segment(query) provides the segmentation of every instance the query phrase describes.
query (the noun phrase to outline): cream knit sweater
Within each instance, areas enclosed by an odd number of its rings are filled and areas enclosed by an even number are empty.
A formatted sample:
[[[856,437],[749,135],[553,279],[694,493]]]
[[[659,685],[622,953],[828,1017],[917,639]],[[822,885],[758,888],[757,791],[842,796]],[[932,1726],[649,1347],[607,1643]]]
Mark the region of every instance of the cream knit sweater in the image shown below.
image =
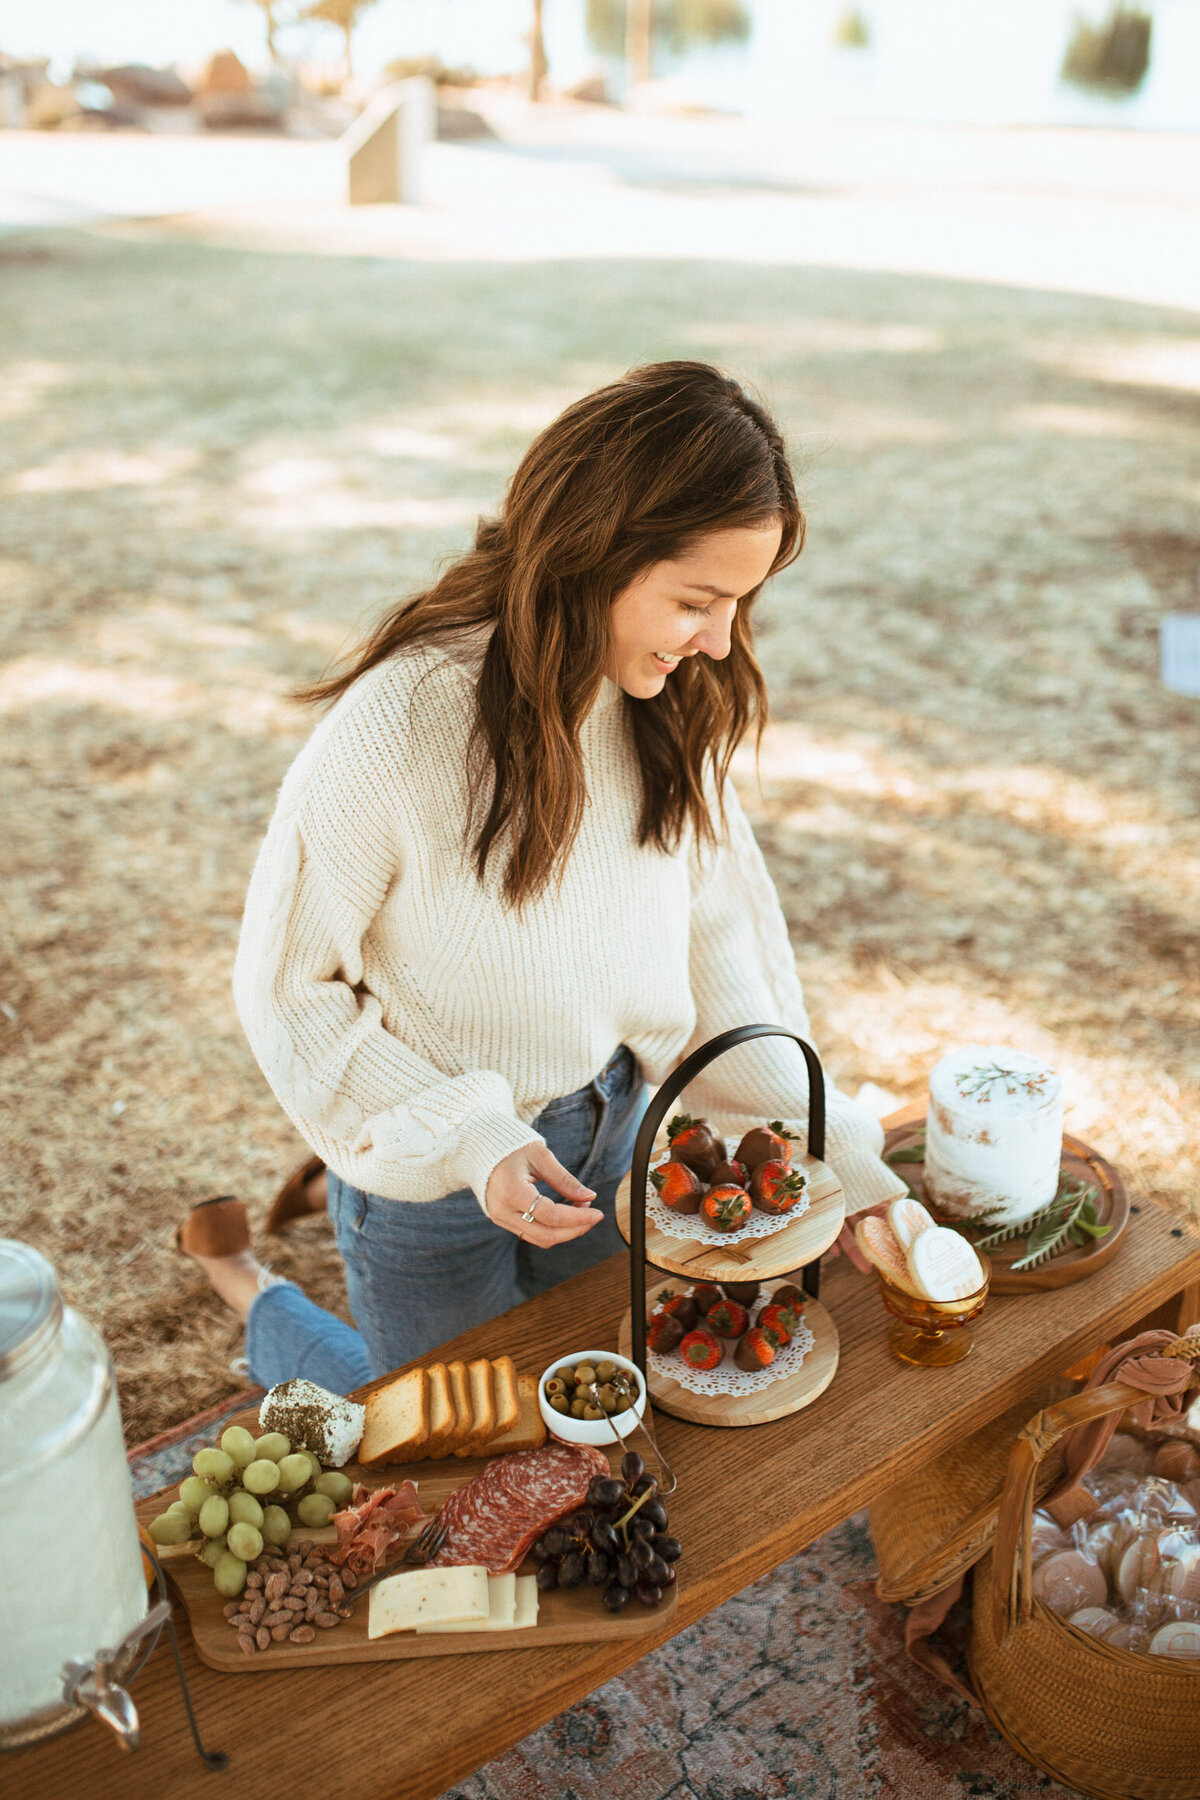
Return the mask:
[[[656,1086],[690,1049],[737,1023],[777,1022],[808,1036],[809,1028],[782,912],[760,853],[732,787],[726,793],[727,831],[717,851],[701,855],[687,842],[673,856],[636,845],[639,775],[620,690],[608,680],[582,731],[589,794],[582,826],[559,882],[517,914],[501,898],[502,845],[481,885],[464,850],[468,747],[479,649],[408,651],[362,676],[324,719],[287,774],[250,886],[234,975],[236,1004],[253,1051],[283,1108],[311,1147],[346,1181],[373,1194],[418,1203],[469,1186],[481,1201],[496,1162],[539,1137],[529,1123],[549,1100],[584,1087],[623,1042]],[[686,1097],[693,1112],[804,1122],[807,1102],[803,1062],[796,1047],[779,1038],[741,1047],[712,1064]],[[896,1196],[904,1186],[879,1159],[882,1130],[869,1115],[831,1087],[826,1152],[853,1210]]]

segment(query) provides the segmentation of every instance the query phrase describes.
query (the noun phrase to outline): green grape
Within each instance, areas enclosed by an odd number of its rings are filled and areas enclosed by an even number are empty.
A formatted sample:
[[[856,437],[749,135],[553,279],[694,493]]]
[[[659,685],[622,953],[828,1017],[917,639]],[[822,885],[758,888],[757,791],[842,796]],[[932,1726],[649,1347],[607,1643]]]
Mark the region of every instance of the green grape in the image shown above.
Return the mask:
[[[251,1433],[243,1427],[230,1426],[223,1433],[220,1439],[220,1448],[232,1461],[236,1469],[240,1470],[246,1467],[258,1454],[255,1447],[255,1441]]]
[[[291,1447],[290,1441],[283,1433],[269,1432],[258,1438],[255,1445],[255,1455],[257,1459],[267,1458],[277,1463],[290,1453]]]
[[[198,1559],[211,1569],[215,1569],[222,1557],[228,1554],[226,1539],[224,1535],[206,1540]]]
[[[230,1515],[227,1501],[221,1495],[213,1495],[206,1501],[199,1514],[200,1529],[207,1538],[214,1539],[222,1536],[227,1530]]]
[[[311,1480],[311,1466],[307,1454],[288,1454],[279,1463],[279,1493],[290,1494],[305,1486]]]
[[[261,1529],[263,1518],[263,1508],[254,1496],[239,1488],[231,1493],[228,1501],[230,1523],[245,1523]]]
[[[311,1479],[315,1482],[321,1475],[323,1471],[322,1466],[317,1456],[310,1451],[306,1450],[299,1452],[308,1458],[311,1471]]]
[[[190,1513],[169,1511],[154,1518],[148,1528],[150,1537],[157,1546],[176,1545],[189,1541],[193,1534]]]
[[[348,1504],[353,1492],[353,1482],[341,1471],[333,1470],[320,1474],[315,1483],[315,1493],[322,1495],[327,1495],[339,1508]]]
[[[334,1501],[327,1494],[313,1493],[305,1496],[298,1502],[297,1513],[300,1523],[315,1528],[327,1525],[335,1509]]]
[[[217,1562],[214,1571],[214,1582],[218,1592],[226,1598],[232,1599],[241,1593],[245,1585],[246,1573],[246,1563],[236,1555],[227,1550]]]
[[[279,1486],[280,1478],[278,1463],[268,1458],[254,1460],[242,1473],[243,1487],[254,1495],[268,1494]]]
[[[197,1476],[210,1480],[219,1485],[228,1481],[234,1473],[234,1461],[220,1449],[210,1447],[198,1451],[193,1458],[193,1470]]]
[[[272,1504],[265,1507],[261,1532],[266,1543],[277,1548],[283,1548],[288,1544],[292,1530],[292,1523],[287,1513],[282,1507]]]
[[[176,1499],[167,1509],[168,1513],[179,1513],[187,1515],[190,1519],[192,1509],[181,1499]]]
[[[264,1541],[261,1532],[252,1526],[244,1523],[238,1523],[230,1528],[227,1536],[228,1550],[244,1562],[251,1562],[262,1553]]]
[[[211,1481],[193,1475],[186,1478],[179,1486],[179,1497],[193,1515],[198,1514],[205,1501],[217,1492],[215,1484]]]

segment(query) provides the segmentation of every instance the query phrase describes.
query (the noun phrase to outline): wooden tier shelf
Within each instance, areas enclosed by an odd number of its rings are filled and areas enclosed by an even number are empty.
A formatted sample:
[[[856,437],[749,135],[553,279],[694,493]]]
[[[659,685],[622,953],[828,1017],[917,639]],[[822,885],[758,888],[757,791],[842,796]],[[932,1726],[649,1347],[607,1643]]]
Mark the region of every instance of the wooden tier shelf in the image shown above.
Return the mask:
[[[807,1299],[803,1316],[816,1341],[798,1370],[762,1389],[743,1395],[697,1393],[649,1368],[647,1378],[654,1406],[676,1418],[695,1424],[723,1427],[762,1425],[802,1410],[818,1398],[831,1383],[839,1363],[839,1335],[830,1313],[818,1300]],[[658,1280],[647,1289],[647,1312],[664,1290],[685,1291],[693,1284],[690,1279]],[[620,1353],[629,1357],[632,1336],[630,1312],[626,1310],[619,1329]]]
[[[734,1239],[728,1245],[712,1246],[693,1239],[672,1238],[657,1228],[647,1212],[646,1225],[646,1253],[649,1264],[693,1281],[706,1280],[717,1282],[773,1279],[796,1271],[817,1260],[835,1242],[845,1218],[844,1195],[832,1168],[808,1155],[796,1155],[793,1164],[808,1171],[810,1203],[806,1211],[784,1229],[766,1238]],[[616,1193],[616,1221],[625,1241],[630,1242],[630,1177],[626,1175]],[[655,1148],[655,1162],[667,1153],[665,1142]]]

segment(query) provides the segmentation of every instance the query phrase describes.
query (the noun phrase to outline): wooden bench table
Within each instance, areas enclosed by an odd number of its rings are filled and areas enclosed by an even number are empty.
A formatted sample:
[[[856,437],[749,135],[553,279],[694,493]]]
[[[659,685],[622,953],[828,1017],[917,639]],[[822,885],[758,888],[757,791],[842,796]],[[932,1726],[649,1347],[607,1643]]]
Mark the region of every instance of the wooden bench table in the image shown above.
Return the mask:
[[[168,1647],[163,1643],[133,1686],[144,1732],[140,1751],[123,1755],[108,1731],[90,1720],[60,1740],[6,1758],[3,1771],[25,1800],[162,1800],[291,1794],[329,1785],[357,1800],[427,1800],[473,1771],[856,1511],[897,1481],[1101,1345],[1125,1336],[1157,1311],[1156,1323],[1200,1317],[1200,1235],[1166,1213],[1142,1204],[1119,1256],[1086,1282],[1056,1292],[992,1297],[977,1325],[975,1352],[956,1367],[932,1370],[903,1366],[885,1347],[887,1319],[874,1281],[839,1259],[827,1264],[821,1293],[841,1332],[841,1364],[831,1387],[810,1408],[776,1423],[737,1430],[698,1427],[658,1416],[659,1439],[680,1480],[671,1507],[672,1527],[684,1543],[677,1614],[660,1638],[480,1653],[464,1657],[232,1675],[214,1673],[199,1662],[181,1618],[182,1648],[204,1741],[231,1757],[225,1774],[209,1773],[193,1752]],[[456,1340],[439,1354],[466,1357],[511,1353],[522,1371],[540,1372],[555,1356],[584,1342],[613,1345],[628,1296],[628,1259],[619,1255]]]

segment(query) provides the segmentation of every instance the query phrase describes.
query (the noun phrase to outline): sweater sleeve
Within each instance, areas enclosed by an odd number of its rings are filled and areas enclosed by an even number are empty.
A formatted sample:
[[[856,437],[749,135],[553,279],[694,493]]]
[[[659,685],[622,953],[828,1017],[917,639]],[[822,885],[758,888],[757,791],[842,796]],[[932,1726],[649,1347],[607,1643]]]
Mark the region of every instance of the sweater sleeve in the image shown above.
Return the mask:
[[[404,994],[399,1016],[390,1018],[364,981],[364,944],[402,863],[404,844],[403,772],[408,754],[408,707],[398,707],[394,683],[368,676],[323,723],[288,775],[252,877],[234,972],[234,998],[251,1047],[275,1095],[301,1134],[330,1165],[362,1190],[390,1198],[412,1199],[413,1176],[427,1189],[434,1174],[445,1193],[470,1186],[482,1207],[488,1177],[498,1161],[522,1145],[544,1141],[517,1116],[511,1086],[498,1073],[468,1068],[401,967],[388,972]]]
[[[694,851],[690,943],[690,977],[697,1018],[688,1053],[723,1031],[745,1023],[778,1023],[811,1041],[811,1032],[785,920],[771,877],[731,782],[725,788],[726,828],[715,849]],[[784,1039],[767,1038],[739,1047],[714,1061],[688,1090],[688,1106],[715,1119],[782,1119],[802,1136],[807,1128],[807,1074],[799,1048]],[[841,1181],[849,1214],[906,1193],[905,1183],[882,1162],[883,1131],[876,1119],[827,1081],[826,1159]]]

